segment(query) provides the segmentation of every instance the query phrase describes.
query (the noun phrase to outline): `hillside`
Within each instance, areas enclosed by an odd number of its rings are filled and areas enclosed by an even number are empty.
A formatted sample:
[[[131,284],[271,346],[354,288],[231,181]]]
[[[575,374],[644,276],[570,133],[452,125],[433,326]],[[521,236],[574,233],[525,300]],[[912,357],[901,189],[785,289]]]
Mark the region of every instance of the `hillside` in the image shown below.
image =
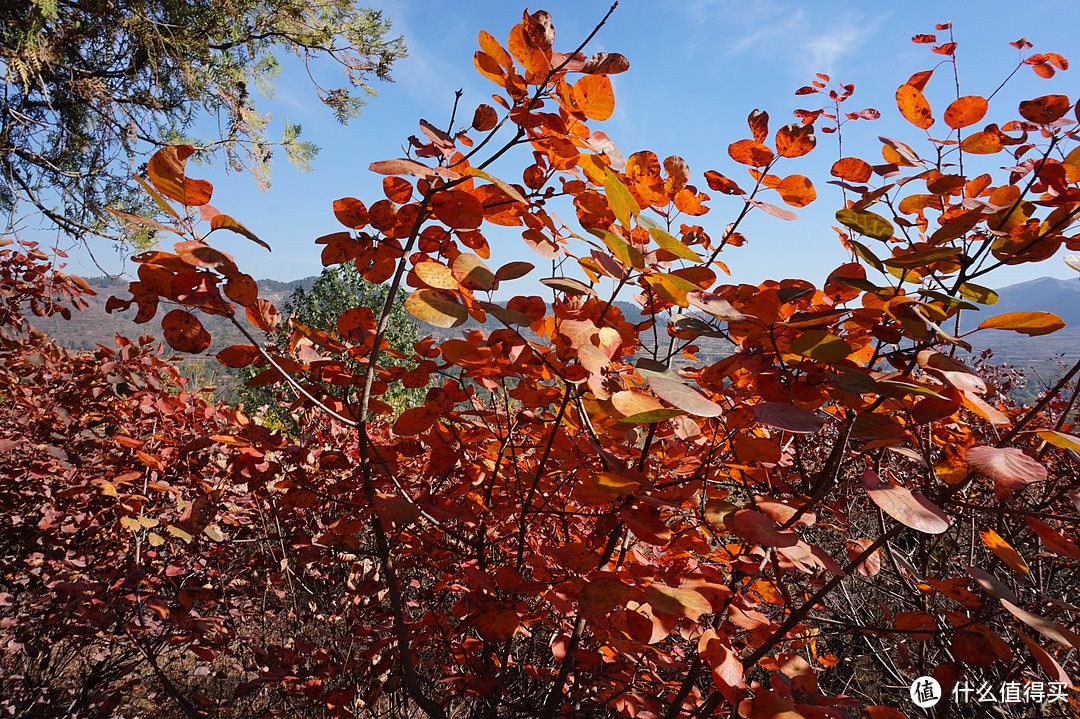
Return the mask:
[[[995,363],[1014,365],[1024,370],[1035,369],[1044,380],[1059,375],[1061,363],[1075,361],[1080,354],[1080,282],[1045,277],[1000,289],[998,302],[977,312],[966,312],[961,327],[962,332],[973,330],[984,318],[1008,312],[1042,310],[1057,313],[1067,324],[1066,328],[1050,335],[1030,337],[1013,332],[986,330],[967,336],[976,353],[988,348],[993,349]],[[88,349],[99,343],[110,346],[113,334],[135,337],[160,333],[159,317],[143,325],[134,323],[135,308],[111,315],[104,311],[105,303],[111,295],[126,296],[126,281],[100,277],[87,279],[98,295],[87,298],[90,307],[67,322],[59,317],[36,319],[39,328],[49,333],[65,346],[74,349]],[[207,358],[224,346],[248,342],[225,318],[202,316],[202,320],[214,339],[209,351],[202,359]],[[260,295],[281,307],[297,286],[310,289],[315,276],[287,283],[271,280],[259,280]],[[724,340],[703,337],[698,341],[700,361],[715,359],[731,353],[730,345]],[[492,320],[482,325],[471,320],[463,326],[448,330],[426,327],[421,328],[421,335],[430,333],[440,340],[480,327],[489,332],[501,325]],[[637,323],[644,319],[634,303],[617,302],[626,320]],[[258,333],[244,318],[244,324],[254,333]]]

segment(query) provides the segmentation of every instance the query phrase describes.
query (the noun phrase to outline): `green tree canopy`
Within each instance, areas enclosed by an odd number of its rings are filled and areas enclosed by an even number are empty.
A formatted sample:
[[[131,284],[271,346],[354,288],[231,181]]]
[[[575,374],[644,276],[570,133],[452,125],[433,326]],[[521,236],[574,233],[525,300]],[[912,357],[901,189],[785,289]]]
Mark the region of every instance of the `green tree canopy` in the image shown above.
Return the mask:
[[[339,340],[339,318],[349,310],[364,308],[376,316],[385,304],[390,287],[369,282],[363,278],[353,262],[324,268],[308,290],[301,286],[296,288],[282,307],[284,313],[300,324]],[[294,435],[303,431],[288,409],[298,395],[290,387],[244,386],[239,387],[240,400],[248,411],[256,412],[263,406],[267,415]],[[418,325],[404,308],[404,298],[398,298],[384,336],[390,353],[383,355],[382,363],[387,366],[413,366],[410,362],[397,357],[411,355],[418,336]],[[401,382],[394,382],[381,398],[397,412],[422,403],[425,388],[404,386]],[[289,353],[291,332],[283,327],[273,334],[273,340],[283,352]],[[348,372],[363,373],[362,365],[357,359],[349,359],[344,363]],[[257,375],[263,368],[245,367],[240,373],[241,380],[247,380]],[[356,397],[349,397],[349,388],[340,388],[336,396],[356,401]]]
[[[132,165],[142,152],[167,143],[185,142],[216,154],[235,170],[249,171],[265,184],[274,148],[283,149],[294,163],[305,167],[318,148],[299,139],[300,125],[287,123],[280,141],[267,137],[268,116],[256,110],[255,95],[269,95],[283,55],[294,55],[307,66],[319,97],[342,123],[358,115],[366,97],[375,94],[371,79],[389,80],[392,64],[406,54],[402,38],[390,38],[390,24],[379,11],[360,7],[352,0],[10,0],[0,4],[0,72],[4,76],[0,108],[0,207],[10,213],[9,228],[27,215],[43,215],[47,222],[77,239],[95,233],[119,239],[122,235],[105,211],[106,207],[151,212],[130,189]],[[316,80],[310,64],[321,57],[335,61],[345,73],[343,87],[326,88]],[[201,142],[193,137],[198,119],[217,129],[217,136]]]

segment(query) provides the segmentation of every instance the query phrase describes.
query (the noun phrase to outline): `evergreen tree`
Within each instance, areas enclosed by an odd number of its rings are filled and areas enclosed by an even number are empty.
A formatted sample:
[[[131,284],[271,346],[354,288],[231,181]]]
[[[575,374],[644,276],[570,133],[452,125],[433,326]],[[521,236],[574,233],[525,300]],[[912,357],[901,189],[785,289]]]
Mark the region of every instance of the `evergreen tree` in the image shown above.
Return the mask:
[[[221,157],[234,170],[249,171],[265,184],[274,150],[282,148],[293,162],[304,168],[318,149],[299,139],[300,125],[287,123],[280,141],[267,136],[268,117],[256,110],[255,95],[270,95],[282,54],[292,54],[309,66],[320,58],[332,59],[344,70],[345,87],[327,88],[315,83],[316,93],[342,123],[358,115],[366,97],[375,94],[371,80],[389,80],[392,63],[406,55],[403,40],[389,36],[390,24],[379,11],[359,7],[353,0],[10,0],[0,3],[0,73],[4,77],[0,103],[0,208],[9,214],[9,231],[28,214],[43,216],[45,223],[80,239],[91,234],[122,238],[106,207],[153,214],[131,187],[132,164],[145,152],[165,144],[188,143]],[[193,136],[199,119],[221,133],[202,142]]]

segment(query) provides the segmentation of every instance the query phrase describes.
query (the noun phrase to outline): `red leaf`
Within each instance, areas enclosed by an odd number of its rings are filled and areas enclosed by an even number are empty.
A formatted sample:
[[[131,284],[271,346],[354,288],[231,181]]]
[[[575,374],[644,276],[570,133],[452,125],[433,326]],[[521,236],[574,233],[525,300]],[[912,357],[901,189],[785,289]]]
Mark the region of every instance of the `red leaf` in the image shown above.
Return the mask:
[[[943,511],[924,496],[907,488],[879,477],[873,470],[867,468],[862,477],[862,485],[874,503],[889,515],[904,525],[925,533],[938,534],[945,532],[950,527],[950,521]]]
[[[351,229],[361,229],[368,224],[368,213],[366,207],[363,202],[356,198],[350,197],[334,200],[333,209],[335,216],[341,224]]]
[[[757,421],[763,424],[796,433],[814,433],[821,429],[827,421],[813,412],[795,405],[776,402],[764,402],[755,405],[751,408]]]
[[[162,317],[162,327],[164,338],[173,349],[182,352],[196,354],[205,351],[211,343],[211,338],[199,320],[191,313],[181,309],[174,309]]]
[[[1029,483],[1043,481],[1048,477],[1045,467],[1019,449],[1010,447],[1000,448],[982,445],[969,448],[966,453],[966,459],[970,468],[983,474],[993,480],[996,485],[1006,491],[1011,492],[1022,488]]]

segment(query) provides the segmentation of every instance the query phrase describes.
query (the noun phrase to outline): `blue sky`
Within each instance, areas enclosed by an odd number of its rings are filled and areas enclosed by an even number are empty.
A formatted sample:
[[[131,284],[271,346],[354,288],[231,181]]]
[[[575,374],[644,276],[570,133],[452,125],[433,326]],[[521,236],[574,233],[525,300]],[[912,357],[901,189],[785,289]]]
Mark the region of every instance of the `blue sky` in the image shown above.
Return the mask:
[[[696,0],[677,2],[624,0],[586,51],[616,51],[630,58],[630,71],[613,77],[617,104],[614,117],[593,127],[605,131],[626,155],[649,148],[661,158],[674,154],[686,159],[697,184],[713,197],[712,210],[701,222],[715,235],[740,212],[742,201],[707,190],[701,174],[714,169],[745,185],[748,172],[727,156],[727,144],[749,136],[745,116],[756,107],[769,111],[771,131],[793,120],[792,109],[820,107],[819,96],[796,97],[793,92],[821,71],[857,88],[846,109],[877,108],[881,120],[854,122],[844,127],[844,156],[881,158],[878,135],[891,136],[925,151],[925,133],[900,119],[893,93],[912,73],[932,67],[943,58],[909,39],[916,33],[933,33],[935,22],[954,22],[962,94],[988,95],[1015,67],[1018,52],[1007,43],[1027,35],[1036,52],[1057,52],[1080,63],[1074,21],[1058,2],[826,2]],[[311,173],[300,173],[279,157],[269,191],[263,193],[249,176],[227,174],[220,167],[192,167],[190,173],[215,184],[213,205],[240,220],[275,248],[271,254],[237,236],[222,237],[215,244],[236,256],[240,266],[254,276],[290,280],[320,272],[318,236],[341,230],[330,209],[334,199],[353,195],[369,203],[382,197],[380,177],[366,170],[371,161],[398,157],[421,117],[443,128],[449,119],[455,89],[463,90],[456,126],[468,123],[477,104],[490,100],[497,87],[474,70],[472,59],[480,29],[504,40],[525,7],[502,1],[435,3],[422,0],[391,0],[380,4],[408,45],[410,56],[395,68],[395,84],[378,84],[379,96],[347,127],[338,126],[295,68],[282,76],[276,98],[259,104],[272,115],[272,132],[279,133],[283,118],[303,124],[304,136],[323,147]],[[842,202],[840,189],[824,183],[838,153],[834,136],[818,133],[818,149],[781,167],[778,174],[803,173],[815,181],[819,197],[791,223],[755,211],[742,228],[750,243],[723,253],[734,281],[756,283],[768,278],[801,277],[819,283],[847,257],[830,226]],[[1042,80],[1026,65],[995,99],[986,121],[1014,119],[1019,100],[1054,93],[1077,97],[1076,68]],[[607,10],[608,2],[579,1],[538,4],[553,15],[557,49],[569,51],[583,39]],[[1043,276],[1076,277],[1058,257],[1036,265],[1004,269],[987,283],[998,287]],[[544,265],[509,228],[492,228],[493,266],[518,258]],[[955,96],[951,67],[942,66],[926,89],[937,117]],[[109,271],[134,270],[119,254],[99,248],[96,254]],[[522,163],[509,160],[494,169],[508,181],[519,182]],[[72,270],[99,275],[83,253],[73,252]],[[1005,152],[987,158],[988,169],[1014,164]]]

